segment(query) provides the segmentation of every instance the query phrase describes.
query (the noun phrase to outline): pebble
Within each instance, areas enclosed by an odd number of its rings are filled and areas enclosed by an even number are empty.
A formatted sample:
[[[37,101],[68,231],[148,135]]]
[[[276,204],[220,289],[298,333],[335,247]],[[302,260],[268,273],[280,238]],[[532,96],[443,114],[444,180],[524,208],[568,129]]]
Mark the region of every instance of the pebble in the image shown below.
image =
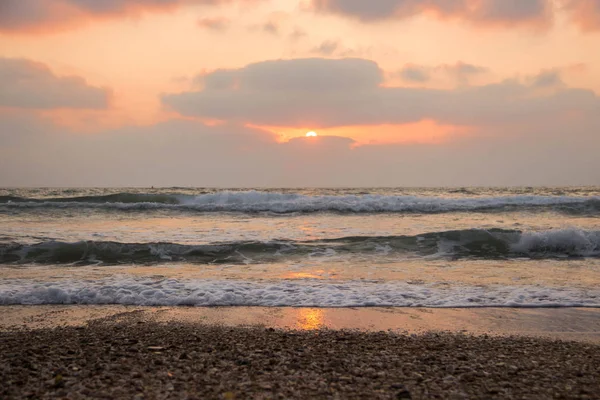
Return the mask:
[[[387,332],[375,333],[330,331],[294,332],[270,329],[235,328],[177,323],[161,324],[126,320],[118,323],[102,321],[92,322],[83,329],[64,327],[26,331],[0,331],[0,399],[43,398],[90,398],[131,399],[178,398],[199,399],[274,398],[297,399],[315,398],[424,399],[511,399],[594,398],[600,391],[600,346],[531,338],[508,338],[445,333],[406,336]],[[147,347],[144,343],[161,344]]]

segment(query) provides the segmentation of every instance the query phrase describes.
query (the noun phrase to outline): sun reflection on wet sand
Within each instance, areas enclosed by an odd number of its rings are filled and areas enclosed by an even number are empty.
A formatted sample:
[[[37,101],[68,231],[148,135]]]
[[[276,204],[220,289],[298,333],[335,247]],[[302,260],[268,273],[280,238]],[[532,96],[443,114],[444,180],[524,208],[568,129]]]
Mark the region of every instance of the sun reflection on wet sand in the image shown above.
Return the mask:
[[[299,309],[298,312],[297,319],[296,328],[302,330],[315,330],[319,329],[324,326],[324,310],[320,309],[311,308],[309,309]]]

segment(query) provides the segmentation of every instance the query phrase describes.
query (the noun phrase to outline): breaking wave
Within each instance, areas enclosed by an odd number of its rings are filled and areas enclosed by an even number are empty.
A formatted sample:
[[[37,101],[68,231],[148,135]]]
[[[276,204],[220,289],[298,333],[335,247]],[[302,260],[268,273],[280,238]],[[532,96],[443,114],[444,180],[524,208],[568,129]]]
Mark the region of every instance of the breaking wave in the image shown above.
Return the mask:
[[[135,278],[126,276],[94,281],[71,280],[54,282],[33,282],[29,280],[5,280],[0,283],[0,305],[29,304],[115,304],[153,306],[255,306],[278,307],[449,307],[600,307],[600,289],[551,288],[536,286],[455,286],[432,284],[414,284],[396,281],[383,282],[302,280],[298,281],[271,281],[190,280]]]
[[[538,259],[572,257],[600,257],[600,231],[590,231],[573,229],[538,232],[522,232],[514,230],[493,229],[489,230],[472,229],[430,233],[414,236],[363,236],[307,241],[284,240],[265,242],[244,241],[201,245],[189,245],[170,243],[128,243],[93,241],[83,241],[71,243],[48,241],[31,245],[15,243],[0,245],[0,263],[89,264],[155,263],[176,262],[186,262],[202,264],[238,264],[283,262],[302,257],[321,257],[347,255],[365,255],[393,257],[424,256],[458,259],[465,258],[497,259],[520,258]]]
[[[467,211],[493,211],[531,209],[552,209],[573,213],[594,213],[600,211],[600,197],[544,196],[511,196],[455,198],[385,195],[324,195],[314,196],[253,191],[246,192],[220,192],[200,195],[156,194],[143,194],[125,193],[97,196],[71,197],[37,199],[12,196],[0,196],[0,208],[19,209],[44,208],[89,208],[115,210],[136,210],[173,209],[202,212],[242,212],[303,213],[326,212],[355,213],[437,213]]]

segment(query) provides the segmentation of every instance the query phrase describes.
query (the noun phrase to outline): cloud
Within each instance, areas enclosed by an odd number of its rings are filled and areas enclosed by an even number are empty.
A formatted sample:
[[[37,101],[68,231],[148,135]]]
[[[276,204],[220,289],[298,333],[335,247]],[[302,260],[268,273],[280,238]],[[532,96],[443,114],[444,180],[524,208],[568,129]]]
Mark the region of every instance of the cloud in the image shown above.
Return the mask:
[[[533,87],[540,88],[551,88],[565,85],[561,77],[561,72],[556,69],[551,69],[542,71],[538,74],[529,78],[530,83]]]
[[[304,30],[298,27],[295,27],[293,31],[289,34],[289,38],[292,42],[296,42],[305,37],[308,35]]]
[[[338,41],[334,41],[330,40],[329,41],[325,41],[320,44],[320,45],[316,47],[311,50],[311,53],[313,53],[325,56],[330,56],[332,55],[339,49],[340,45]]]
[[[196,22],[199,27],[215,31],[224,31],[230,26],[231,22],[228,18],[221,17],[217,18],[201,18]]]
[[[399,76],[405,81],[410,82],[423,83],[429,81],[431,78],[431,72],[430,68],[422,66],[411,64],[406,64],[399,72]]]
[[[529,84],[514,80],[480,86],[467,86],[451,90],[399,87],[382,87],[383,73],[375,62],[363,59],[332,59],[312,58],[303,59],[270,61],[252,64],[240,69],[212,73],[201,77],[208,82],[221,82],[208,84],[203,90],[163,95],[162,102],[182,115],[266,126],[302,126],[329,127],[359,125],[402,124],[417,122],[426,119],[449,125],[488,126],[496,124],[529,123],[552,116],[557,117],[575,110],[582,113],[597,113],[600,106],[600,99],[590,90],[561,88],[551,92],[540,94]]]
[[[390,19],[403,19],[422,14],[428,14],[443,18],[454,18],[481,25],[500,25],[504,26],[529,25],[540,27],[548,25],[552,17],[552,4],[547,0],[382,0],[374,2],[358,0],[312,0],[312,8],[318,12],[342,15],[358,19],[364,22],[372,22]]]
[[[101,0],[1,0],[0,5],[0,31],[13,32],[36,32],[51,29],[64,29],[83,24],[90,18],[114,18],[126,16],[137,17],[148,12],[162,12],[171,10],[184,5],[192,4],[215,5],[233,2],[235,0]],[[251,2],[260,0],[236,0],[242,2]]]
[[[455,79],[462,84],[467,84],[470,78],[479,75],[487,73],[489,70],[488,68],[467,63],[459,62],[451,65],[446,64],[439,67],[437,67]]]
[[[600,31],[600,0],[562,0],[565,9],[569,12],[572,19],[583,31]]]
[[[276,35],[279,33],[279,26],[274,22],[270,21],[262,25],[262,27],[261,27],[264,32]]]
[[[250,25],[247,27],[248,31],[253,32],[258,32],[265,33],[270,35],[277,36],[281,33],[280,22],[273,19],[267,21],[263,23]]]
[[[25,59],[0,58],[0,107],[32,109],[50,109],[63,108],[86,109],[100,109],[107,108],[110,95],[109,89],[89,86],[83,78],[75,76],[58,77],[46,65]]]
[[[433,67],[413,64],[406,64],[397,74],[403,81],[410,83],[425,83],[430,81],[437,75],[441,73],[452,79],[452,80],[462,84],[467,84],[470,78],[484,73],[489,72],[488,68],[466,63],[460,61],[455,64],[445,64]]]

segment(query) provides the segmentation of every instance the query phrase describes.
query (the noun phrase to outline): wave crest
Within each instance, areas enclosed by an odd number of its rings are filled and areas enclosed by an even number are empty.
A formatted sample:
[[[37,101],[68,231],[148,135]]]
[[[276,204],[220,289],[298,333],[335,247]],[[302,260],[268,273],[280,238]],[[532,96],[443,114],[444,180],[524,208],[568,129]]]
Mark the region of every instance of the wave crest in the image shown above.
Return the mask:
[[[497,229],[486,230],[471,229],[430,233],[414,236],[366,236],[308,241],[232,242],[203,245],[189,245],[170,243],[128,243],[89,241],[71,243],[48,241],[32,245],[20,244],[0,244],[0,263],[77,263],[81,264],[160,263],[179,261],[202,264],[226,263],[231,264],[264,263],[289,261],[295,258],[310,257],[319,254],[325,257],[329,255],[365,255],[393,257],[419,256],[442,257],[455,259],[466,258],[496,259],[524,258],[600,257],[600,231],[562,230],[539,232],[525,232]]]
[[[303,213],[326,212],[355,213],[438,213],[468,211],[490,211],[540,209],[548,208],[571,213],[594,213],[600,211],[600,197],[542,196],[513,196],[454,198],[388,195],[327,195],[311,196],[291,193],[287,194],[255,191],[239,192],[225,191],[195,196],[176,194],[142,194],[126,193],[98,196],[72,197],[37,199],[8,196],[0,196],[0,207],[15,209],[46,208],[88,208],[122,210],[176,209],[186,211],[209,212],[242,212]]]

